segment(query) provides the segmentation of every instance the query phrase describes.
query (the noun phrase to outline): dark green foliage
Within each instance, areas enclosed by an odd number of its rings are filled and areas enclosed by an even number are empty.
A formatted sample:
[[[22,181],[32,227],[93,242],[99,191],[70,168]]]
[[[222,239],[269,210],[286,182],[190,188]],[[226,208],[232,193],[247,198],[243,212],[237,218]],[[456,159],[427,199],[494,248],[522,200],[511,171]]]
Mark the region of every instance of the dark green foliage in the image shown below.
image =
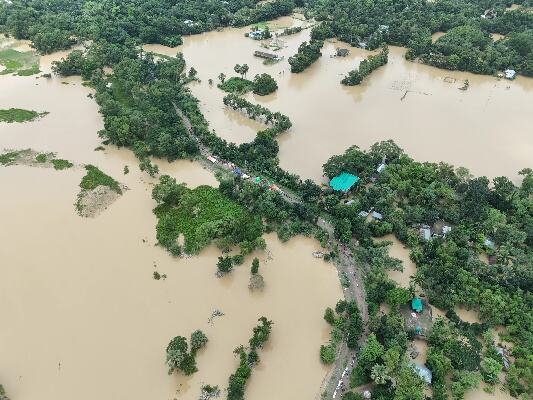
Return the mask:
[[[275,80],[268,74],[264,73],[260,75],[256,75],[253,82],[253,91],[254,93],[262,96],[270,94],[274,92],[279,88]]]
[[[312,40],[308,43],[304,42],[299,46],[297,54],[289,58],[288,61],[291,67],[291,72],[296,73],[302,72],[306,69],[312,64],[320,58],[321,54],[321,50],[323,46],[323,40]]]
[[[335,322],[335,314],[333,310],[329,307],[327,308],[326,309],[324,315],[324,319],[328,324],[333,325]]]
[[[387,64],[388,60],[388,49],[386,46],[376,55],[372,55],[365,59],[361,62],[358,69],[350,71],[348,75],[342,79],[341,83],[344,85],[351,86],[357,85],[361,83],[365,77],[369,75],[373,71],[381,66]]]
[[[43,53],[50,53],[54,51],[67,48],[77,41],[88,40],[105,40],[113,43],[122,44],[129,41],[138,41],[146,43],[157,43],[173,47],[182,44],[181,36],[212,30],[224,26],[243,26],[290,14],[295,6],[291,0],[279,0],[259,5],[253,0],[231,0],[224,2],[213,0],[189,0],[176,2],[172,1],[108,0],[101,1],[96,4],[83,0],[78,1],[54,0],[45,3],[41,0],[32,0],[22,3],[16,0],[11,4],[2,4],[0,20],[0,26],[18,39],[30,39],[37,50]]]
[[[259,362],[259,357],[257,350],[262,347],[269,337],[272,327],[273,322],[264,317],[259,318],[260,323],[253,330],[253,335],[249,342],[250,347],[248,352],[243,346],[240,346],[234,350],[234,353],[238,355],[240,361],[237,370],[229,378],[228,392],[227,399],[230,400],[243,400],[245,391],[246,382],[250,378],[253,366]]]
[[[443,0],[436,2],[426,2],[415,0],[408,0],[392,4],[386,0],[368,2],[360,0],[311,0],[309,4],[309,13],[318,19],[329,21],[322,24],[327,37],[332,36],[356,46],[363,41],[370,51],[377,48],[384,43],[408,47],[407,58],[411,59],[418,58],[424,62],[443,68],[467,70],[476,73],[490,74],[508,68],[512,68],[529,77],[533,72],[533,59],[530,45],[533,41],[533,14],[527,11],[527,7],[512,11],[504,11],[508,3],[496,1],[482,2],[475,0]],[[493,42],[489,36],[490,32],[506,35],[504,40]],[[438,31],[448,32],[433,44],[430,35]],[[487,9],[494,9],[496,18],[481,18]]]
[[[258,136],[256,139],[255,144],[260,144],[260,141],[266,139],[266,135],[275,136],[288,130],[292,125],[292,123],[288,117],[278,112],[272,112],[266,108],[259,105],[255,105],[244,99],[234,94],[229,94],[223,98],[224,105],[228,106],[236,110],[241,110],[245,112],[249,118],[256,120],[263,120],[266,124],[271,124],[273,126],[262,131],[258,132]]]
[[[167,346],[166,353],[166,363],[169,368],[169,375],[175,371],[179,371],[186,375],[191,375],[198,371],[196,364],[195,357],[198,350],[206,345],[208,339],[202,331],[198,330],[191,334],[191,350],[189,354],[188,350],[188,346],[186,338],[179,336],[174,337]]]
[[[327,365],[331,364],[335,361],[336,351],[336,346],[330,343],[331,344],[325,345],[321,345],[320,350],[320,359],[323,363]]]
[[[45,154],[38,154],[35,158],[35,160],[39,163],[45,163],[47,160],[47,155]]]
[[[200,186],[192,190],[177,184],[173,178],[167,177],[162,177],[160,183],[154,187],[153,196],[161,203],[154,211],[158,218],[157,231],[158,242],[171,252],[175,251],[179,254],[176,241],[179,235],[183,234],[185,242],[184,246],[186,253],[197,253],[214,239],[223,238],[232,246],[244,243],[253,243],[252,248],[256,246],[263,232],[263,226],[261,220],[251,214],[243,207],[235,203],[226,197],[217,189],[207,186]]]
[[[225,274],[230,272],[233,268],[233,261],[231,257],[227,256],[225,257],[218,257],[217,268],[220,273]]]
[[[54,168],[54,169],[59,170],[69,169],[69,168],[73,167],[73,163],[70,162],[70,161],[62,159],[52,159],[51,162]]]
[[[80,186],[82,189],[89,190],[95,189],[98,186],[106,186],[118,193],[122,195],[122,190],[118,182],[109,176],[105,174],[96,167],[92,165],[86,165],[85,168],[87,172],[80,182]]]
[[[259,260],[258,258],[254,258],[252,262],[251,273],[253,274],[257,274],[259,269]]]

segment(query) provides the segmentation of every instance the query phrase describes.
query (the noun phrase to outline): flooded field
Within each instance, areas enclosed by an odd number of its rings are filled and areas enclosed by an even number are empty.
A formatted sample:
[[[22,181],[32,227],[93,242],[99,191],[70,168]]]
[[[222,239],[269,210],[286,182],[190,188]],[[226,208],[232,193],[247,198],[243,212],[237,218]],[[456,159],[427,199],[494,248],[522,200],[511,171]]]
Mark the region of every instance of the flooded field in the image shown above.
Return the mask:
[[[174,49],[157,46],[146,46],[150,50],[173,55],[178,51],[182,51],[188,63],[197,69],[202,82],[192,87],[192,91],[200,100],[207,119],[220,136],[237,143],[253,140],[258,126],[245,120],[237,112],[226,110],[222,103],[223,92],[216,88],[217,76],[222,72],[229,76],[235,76],[233,68],[236,63],[250,65],[249,78],[259,73],[268,72],[278,81],[279,91],[263,98],[249,93],[248,98],[276,111],[280,111],[292,118],[293,128],[280,138],[280,166],[307,178],[321,179],[321,166],[331,155],[341,153],[349,146],[356,145],[366,148],[378,140],[393,139],[417,160],[442,161],[467,167],[476,175],[498,176],[506,175],[516,179],[519,170],[530,165],[530,156],[533,152],[533,139],[529,131],[533,118],[533,107],[530,98],[533,88],[533,79],[519,77],[513,82],[456,71],[448,71],[406,61],[403,56],[406,49],[391,47],[388,65],[377,70],[361,86],[349,88],[341,86],[339,82],[345,74],[371,53],[362,49],[351,48],[349,57],[332,57],[337,47],[349,47],[344,43],[327,42],[322,51],[323,57],[302,74],[290,74],[287,58],[294,54],[302,41],[308,40],[310,30],[280,38],[285,47],[276,53],[286,58],[275,65],[263,65],[262,60],[253,56],[255,50],[272,51],[260,48],[260,42],[244,37],[247,27],[202,34],[184,38],[185,44]],[[277,21],[277,27],[303,23],[287,17]],[[467,91],[458,90],[467,78],[470,85]],[[216,85],[209,86],[208,79],[213,79]]]
[[[335,268],[310,255],[319,245],[313,240],[299,237],[283,245],[272,234],[266,237],[268,251],[255,254],[262,260],[260,270],[267,284],[264,292],[251,294],[248,288],[250,257],[229,276],[219,280],[214,274],[219,251],[210,247],[192,259],[175,259],[155,244],[155,220],[151,190],[154,180],[139,172],[136,159],[129,150],[108,148],[104,151],[93,151],[100,143],[96,132],[103,127],[95,102],[87,96],[91,91],[82,86],[79,78],[45,78],[0,76],[0,108],[18,107],[50,112],[45,118],[27,124],[0,124],[0,148],[24,149],[57,152],[58,156],[79,163],[92,163],[129,187],[128,191],[97,219],[83,219],[76,215],[74,205],[84,171],[80,168],[61,171],[20,166],[1,167],[0,228],[0,314],[3,320],[0,335],[0,375],[4,386],[12,399],[68,400],[73,399],[197,399],[203,382],[224,387],[238,363],[232,352],[235,347],[247,342],[258,317],[265,315],[275,322],[271,338],[247,387],[247,396],[254,399],[271,399],[273,386],[278,398],[313,398],[327,370],[319,362],[318,351],[328,328],[322,317],[323,309],[336,303],[342,295]],[[178,375],[168,376],[164,362],[166,344],[176,335],[189,336],[196,328],[205,331],[210,341],[197,357],[199,372],[188,378]],[[159,162],[160,170],[193,187],[203,184],[218,185],[214,176],[195,162],[184,160],[173,163]],[[216,307],[226,314],[209,325],[207,320]],[[55,56],[41,58],[41,69],[46,73]],[[167,275],[168,279],[156,281],[152,277],[154,271]],[[132,172],[122,175],[126,164]]]

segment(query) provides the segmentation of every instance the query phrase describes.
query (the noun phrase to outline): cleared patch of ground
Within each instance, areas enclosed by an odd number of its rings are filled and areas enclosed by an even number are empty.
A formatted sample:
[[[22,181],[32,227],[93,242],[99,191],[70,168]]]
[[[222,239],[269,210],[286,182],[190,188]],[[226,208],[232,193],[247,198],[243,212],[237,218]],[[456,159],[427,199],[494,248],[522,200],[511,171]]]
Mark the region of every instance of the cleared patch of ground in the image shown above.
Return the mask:
[[[20,76],[28,76],[40,73],[39,64],[39,59],[33,51],[23,52],[10,48],[5,49],[0,49],[0,65],[4,67],[0,70],[0,75],[13,74]]]
[[[99,215],[118,199],[128,188],[100,170],[96,167],[92,165],[86,165],[85,168],[87,172],[80,182],[81,190],[76,201],[75,206],[78,213],[81,217],[89,218],[93,218]]]
[[[23,150],[8,150],[1,154],[0,155],[0,165],[4,166],[19,165],[42,168],[53,168],[57,170],[62,170],[70,168],[74,166],[74,164],[67,160],[57,158],[55,153],[40,153],[31,149],[25,149]]]

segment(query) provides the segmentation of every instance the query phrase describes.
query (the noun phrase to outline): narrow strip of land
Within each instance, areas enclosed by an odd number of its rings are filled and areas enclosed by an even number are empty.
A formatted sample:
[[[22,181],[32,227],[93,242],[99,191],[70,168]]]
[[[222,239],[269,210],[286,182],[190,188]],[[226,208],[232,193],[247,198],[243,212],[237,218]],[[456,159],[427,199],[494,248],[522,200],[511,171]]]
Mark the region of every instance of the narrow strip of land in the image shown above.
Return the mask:
[[[320,216],[315,224],[327,232],[330,238],[328,246],[331,251],[336,247],[339,251],[339,256],[335,263],[339,279],[344,277],[349,281],[349,286],[344,288],[343,292],[345,301],[356,301],[359,307],[364,324],[364,330],[360,340],[360,344],[365,341],[367,334],[368,310],[362,272],[360,268],[356,267],[351,249],[333,238],[334,229],[331,223]],[[335,361],[330,371],[324,379],[316,398],[320,399],[323,392],[334,394],[342,381],[347,389],[351,369],[355,366],[356,358],[356,349],[349,349],[344,340],[338,349]],[[181,118],[189,134],[198,144],[201,156],[207,168],[215,172],[218,167],[233,173],[230,163],[222,162],[215,164],[209,162],[214,156],[206,146],[202,144],[199,138],[195,135],[191,122],[182,110],[175,106],[176,113]],[[296,194],[281,185],[277,185],[282,189],[282,193],[286,200],[293,204],[302,203],[302,199]],[[254,176],[254,174],[239,167],[242,172],[250,176]]]

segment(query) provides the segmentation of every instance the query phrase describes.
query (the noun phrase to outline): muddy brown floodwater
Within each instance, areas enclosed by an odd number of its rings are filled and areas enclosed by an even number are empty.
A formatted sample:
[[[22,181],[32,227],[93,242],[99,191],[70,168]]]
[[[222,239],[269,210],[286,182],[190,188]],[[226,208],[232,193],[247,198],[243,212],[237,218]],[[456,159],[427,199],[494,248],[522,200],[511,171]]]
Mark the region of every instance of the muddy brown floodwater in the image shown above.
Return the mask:
[[[311,256],[319,246],[315,240],[299,237],[283,245],[272,235],[266,235],[268,251],[255,254],[262,261],[260,269],[267,286],[262,293],[250,293],[248,286],[250,258],[229,276],[222,279],[215,278],[218,251],[211,246],[192,259],[175,259],[155,244],[155,217],[152,212],[151,190],[155,181],[138,171],[138,162],[129,150],[108,147],[105,151],[93,151],[100,143],[96,132],[103,127],[97,106],[79,79],[0,76],[0,108],[17,107],[51,112],[45,118],[25,124],[0,124],[0,152],[4,148],[57,152],[57,156],[78,163],[92,163],[129,187],[128,191],[97,218],[89,220],[76,215],[74,205],[84,171],[80,168],[62,171],[21,166],[0,167],[1,196],[0,201],[0,314],[2,321],[0,332],[0,380],[12,399],[68,400],[73,399],[197,399],[203,382],[224,388],[238,361],[231,352],[237,345],[246,344],[259,317],[265,315],[275,322],[270,342],[261,353],[261,363],[254,371],[247,389],[247,397],[255,399],[314,398],[327,369],[319,362],[318,351],[328,328],[322,317],[324,308],[334,305],[342,295],[335,268]],[[210,341],[197,357],[199,372],[189,378],[177,375],[168,376],[164,363],[166,344],[176,335],[189,336],[196,328],[205,331]],[[183,160],[172,163],[158,161],[161,171],[192,187],[202,184],[218,185],[214,176],[195,162]],[[41,57],[41,69],[47,73],[56,55]],[[207,320],[216,307],[226,314],[209,325]],[[152,278],[153,271],[168,275],[168,279],[156,281]],[[129,166],[130,174],[123,175],[124,165]]]
[[[372,73],[362,85],[350,88],[341,86],[339,82],[345,74],[371,53],[342,43],[327,42],[322,51],[323,56],[305,72],[291,75],[287,59],[296,52],[298,45],[309,38],[310,30],[280,38],[286,47],[277,52],[286,59],[274,65],[263,65],[262,60],[253,56],[254,50],[261,50],[260,42],[243,37],[248,28],[224,30],[186,37],[182,46],[172,49],[161,46],[146,46],[150,50],[173,55],[178,51],[182,51],[188,63],[197,69],[202,82],[192,86],[192,91],[199,99],[207,119],[220,136],[237,143],[248,142],[254,138],[258,125],[247,121],[237,112],[226,110],[222,103],[223,91],[207,85],[210,78],[217,82],[217,76],[222,72],[229,76],[236,76],[232,68],[236,63],[249,65],[248,78],[263,72],[269,73],[278,81],[279,91],[264,98],[250,94],[246,97],[271,109],[289,115],[294,127],[280,138],[280,166],[307,178],[321,179],[321,165],[332,155],[342,153],[348,147],[354,145],[367,148],[376,141],[393,139],[414,158],[421,161],[441,161],[469,168],[473,174],[492,177],[503,175],[516,179],[518,170],[530,166],[533,152],[533,137],[530,132],[533,119],[533,79],[519,77],[512,82],[458,71],[448,71],[406,61],[403,56],[405,49],[390,47],[389,64]],[[350,55],[344,58],[332,57],[336,47],[350,48]],[[287,17],[276,21],[276,26],[289,26],[303,22]],[[470,84],[468,91],[457,90],[467,78]]]

